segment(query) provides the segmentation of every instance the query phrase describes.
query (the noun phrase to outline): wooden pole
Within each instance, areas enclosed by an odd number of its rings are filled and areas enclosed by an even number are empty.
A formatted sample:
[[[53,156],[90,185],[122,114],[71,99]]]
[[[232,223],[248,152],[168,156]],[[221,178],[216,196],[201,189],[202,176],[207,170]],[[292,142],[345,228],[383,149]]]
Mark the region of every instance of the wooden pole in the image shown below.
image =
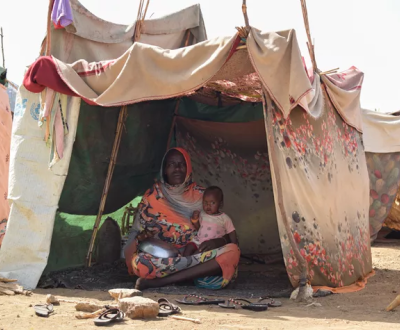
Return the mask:
[[[250,30],[249,20],[247,12],[247,7],[246,0],[243,0],[242,7],[242,12],[244,16],[245,25],[247,32]]]
[[[51,17],[54,1],[55,0],[49,0],[48,14],[47,21],[47,27],[46,46],[46,56],[52,55],[51,54]]]
[[[115,137],[107,175],[101,199],[98,213],[96,218],[90,243],[88,252],[86,258],[86,266],[89,267],[91,266],[91,261],[93,252],[94,244],[101,220],[103,214],[114,169],[119,149],[119,147],[122,135],[122,129],[126,120],[127,116],[127,107],[126,105],[121,108],[118,121],[116,135]],[[143,8],[144,0],[141,0],[139,6],[137,20],[134,35],[132,41],[135,42],[140,36],[142,25],[139,21],[143,23],[148,7],[150,0],[147,0],[147,2],[144,13],[142,12]],[[50,0],[51,2],[55,0]]]
[[[5,70],[5,57],[4,52],[3,37],[3,29],[1,26],[0,30],[1,42],[2,58],[3,67]]]
[[[292,232],[287,214],[283,204],[283,196],[279,166],[276,158],[275,149],[275,143],[273,134],[272,117],[271,119],[273,108],[271,97],[263,87],[263,106],[264,120],[267,138],[269,157],[272,164],[273,172],[276,182],[276,198],[278,202],[278,211],[281,216],[283,224],[285,228],[289,243],[292,249],[301,269],[300,278],[298,300],[305,300],[306,286],[308,279],[308,267],[306,261],[301,254]]]
[[[306,0],[300,0],[302,9],[303,18],[307,36],[308,41],[307,44],[308,49],[312,63],[314,72],[317,72],[317,65],[315,57],[314,46],[312,42],[309,24],[307,7],[306,4]]]
[[[117,157],[119,149],[121,139],[122,135],[123,127],[127,117],[127,106],[123,106],[120,111],[118,121],[117,128],[112,151],[109,164],[108,171],[105,182],[102,195],[98,212],[96,220],[93,229],[92,237],[91,238],[89,248],[86,259],[86,266],[91,267],[91,262],[94,244],[99,227],[104,210],[110,186]]]

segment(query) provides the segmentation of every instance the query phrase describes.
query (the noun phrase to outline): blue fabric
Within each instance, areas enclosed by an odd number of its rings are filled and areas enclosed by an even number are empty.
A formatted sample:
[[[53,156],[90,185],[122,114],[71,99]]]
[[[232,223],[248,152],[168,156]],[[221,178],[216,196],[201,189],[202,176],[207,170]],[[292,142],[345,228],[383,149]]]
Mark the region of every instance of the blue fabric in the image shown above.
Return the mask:
[[[201,288],[215,290],[221,289],[222,288],[223,278],[222,276],[207,276],[209,277],[199,278],[194,281],[196,287]]]

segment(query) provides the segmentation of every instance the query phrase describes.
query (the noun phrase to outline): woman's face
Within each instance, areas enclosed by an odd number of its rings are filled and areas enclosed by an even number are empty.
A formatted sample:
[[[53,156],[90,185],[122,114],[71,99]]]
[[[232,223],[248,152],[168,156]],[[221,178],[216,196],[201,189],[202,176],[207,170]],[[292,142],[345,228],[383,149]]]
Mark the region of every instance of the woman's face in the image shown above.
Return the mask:
[[[166,182],[171,185],[179,185],[183,183],[185,179],[187,170],[186,162],[182,154],[177,150],[173,150],[167,153],[164,165],[164,173]]]

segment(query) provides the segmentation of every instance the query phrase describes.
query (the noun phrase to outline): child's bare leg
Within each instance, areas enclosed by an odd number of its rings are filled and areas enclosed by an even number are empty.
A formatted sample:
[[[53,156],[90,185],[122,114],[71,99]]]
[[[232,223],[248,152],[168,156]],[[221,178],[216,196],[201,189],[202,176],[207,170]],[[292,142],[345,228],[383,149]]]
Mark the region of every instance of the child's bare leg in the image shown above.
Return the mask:
[[[188,244],[185,248],[185,249],[183,253],[184,258],[185,257],[193,255],[197,253],[198,251],[197,246],[194,244]]]

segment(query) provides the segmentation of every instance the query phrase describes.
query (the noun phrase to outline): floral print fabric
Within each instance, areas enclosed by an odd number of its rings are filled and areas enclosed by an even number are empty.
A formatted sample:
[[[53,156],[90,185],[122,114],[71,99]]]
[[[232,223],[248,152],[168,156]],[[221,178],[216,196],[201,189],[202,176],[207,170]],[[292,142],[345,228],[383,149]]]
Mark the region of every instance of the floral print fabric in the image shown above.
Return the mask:
[[[6,88],[2,85],[0,85],[0,249],[6,231],[6,227],[9,215],[8,193],[8,177],[9,171],[10,151],[12,120],[11,110],[8,96]]]
[[[367,167],[360,132],[345,123],[329,101],[325,100],[324,108],[321,115],[316,119],[309,116],[299,107],[295,108],[287,120],[283,118],[280,111],[274,108],[267,119],[272,121],[274,145],[274,153],[279,167],[273,170],[279,171],[281,182],[277,182],[274,176],[274,185],[281,184],[284,196],[283,205],[289,218],[291,231],[302,257],[306,260],[311,283],[318,286],[339,287],[348,286],[365,277],[372,271],[372,265],[369,236],[368,197],[369,188]],[[278,223],[284,257],[290,280],[296,286],[299,280],[300,269],[291,246],[280,213],[278,213]]]
[[[326,102],[318,118],[313,118],[297,106],[286,120],[276,107],[267,119],[272,125],[274,146],[268,150],[267,146],[264,120],[246,123],[219,123],[177,118],[177,143],[188,151],[192,160],[196,181],[206,186],[213,184],[220,186],[226,195],[224,211],[230,215],[236,228],[242,253],[254,252],[267,254],[278,249],[282,251],[288,274],[293,285],[297,286],[300,274],[299,264],[294,255],[280,212],[275,211],[273,189],[280,183],[283,193],[283,206],[289,218],[291,233],[294,237],[297,247],[308,265],[308,272],[312,285],[334,287],[347,286],[368,275],[372,270],[369,234],[369,192],[368,173],[360,133],[344,122],[330,103]],[[276,159],[278,168],[273,168],[270,159],[271,154]],[[274,172],[279,170],[281,180],[277,183]]]
[[[370,207],[369,212],[370,229],[371,241],[375,240],[387,217],[396,198],[400,181],[400,153],[384,153],[382,154],[366,152],[366,158],[370,181],[370,194],[369,203]]]

